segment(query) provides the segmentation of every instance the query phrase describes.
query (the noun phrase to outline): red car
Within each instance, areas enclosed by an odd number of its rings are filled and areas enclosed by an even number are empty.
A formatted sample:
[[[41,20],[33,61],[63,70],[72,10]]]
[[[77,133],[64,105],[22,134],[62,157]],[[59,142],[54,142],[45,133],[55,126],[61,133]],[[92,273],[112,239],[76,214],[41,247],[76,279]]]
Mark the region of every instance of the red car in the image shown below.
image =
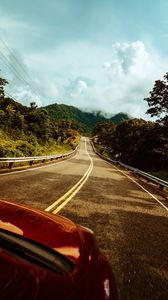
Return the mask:
[[[48,299],[71,300],[98,300],[117,299],[117,295],[115,282],[109,266],[105,257],[101,255],[96,245],[93,233],[91,230],[75,224],[68,219],[35,209],[0,200],[0,300],[17,299],[24,300]]]

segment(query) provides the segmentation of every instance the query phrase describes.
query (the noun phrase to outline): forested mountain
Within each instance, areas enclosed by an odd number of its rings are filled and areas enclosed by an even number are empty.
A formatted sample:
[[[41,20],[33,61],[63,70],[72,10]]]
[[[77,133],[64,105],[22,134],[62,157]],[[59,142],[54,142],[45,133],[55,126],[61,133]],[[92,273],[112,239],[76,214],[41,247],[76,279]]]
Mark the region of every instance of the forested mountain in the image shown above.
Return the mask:
[[[61,147],[61,151],[65,152],[67,150],[74,148],[79,139],[81,132],[87,133],[91,131],[98,122],[103,122],[107,119],[99,113],[93,113],[83,112],[72,106],[54,104],[46,107],[38,108],[35,102],[31,102],[29,107],[23,105],[15,101],[11,98],[5,95],[4,86],[9,83],[5,80],[7,79],[0,78],[0,157],[13,156],[28,156],[46,154],[51,154],[51,152],[57,152]]]
[[[110,118],[110,120],[112,123],[117,125],[123,121],[128,120],[133,118],[128,115],[129,114],[123,113],[119,113],[115,115]]]
[[[17,102],[10,98],[6,97],[1,93],[0,98],[0,157],[13,156],[30,156],[35,155],[48,154],[68,151],[74,147],[78,141],[79,135],[76,125],[72,121],[54,120],[50,119],[46,110],[42,109],[38,109],[34,102],[30,103],[30,107],[27,107]]]
[[[61,119],[74,121],[79,127],[80,129],[86,133],[91,132],[97,123],[106,121],[109,120],[100,113],[102,112],[86,112],[82,111],[76,107],[63,104],[54,104],[46,106],[41,108],[47,110],[49,117],[52,119],[60,120]],[[119,113],[109,118],[114,124],[118,124],[122,121],[126,120],[131,118],[126,114],[122,113]]]
[[[138,168],[149,171],[157,171],[164,170],[167,175],[168,165],[168,73],[166,73],[163,81],[157,80],[154,85],[149,97],[145,98],[149,106],[148,113],[159,118],[156,122],[147,121],[140,119],[133,119],[126,114],[120,113],[109,118],[104,117],[101,112],[84,112],[75,107],[62,104],[54,104],[39,108],[38,109],[35,102],[30,103],[30,107],[26,107],[10,98],[5,96],[4,87],[7,83],[6,79],[0,78],[0,156],[26,156],[46,154],[56,151],[58,145],[66,145],[72,148],[79,139],[80,133],[92,133],[92,138],[101,153],[108,155],[113,158]]]

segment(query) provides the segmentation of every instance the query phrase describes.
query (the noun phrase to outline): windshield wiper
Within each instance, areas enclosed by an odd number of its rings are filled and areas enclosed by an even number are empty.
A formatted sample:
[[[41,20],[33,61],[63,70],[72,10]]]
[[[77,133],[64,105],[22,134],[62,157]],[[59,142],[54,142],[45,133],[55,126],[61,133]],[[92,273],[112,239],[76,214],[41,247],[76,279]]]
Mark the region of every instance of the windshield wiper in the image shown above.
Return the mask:
[[[73,271],[74,270],[74,266],[73,262],[63,255],[56,251],[35,241],[16,234],[14,233],[0,228],[0,246],[2,246],[6,249],[10,250],[11,252],[16,254],[22,257],[30,260],[41,265],[50,269],[50,270],[55,271],[60,274],[65,275]]]

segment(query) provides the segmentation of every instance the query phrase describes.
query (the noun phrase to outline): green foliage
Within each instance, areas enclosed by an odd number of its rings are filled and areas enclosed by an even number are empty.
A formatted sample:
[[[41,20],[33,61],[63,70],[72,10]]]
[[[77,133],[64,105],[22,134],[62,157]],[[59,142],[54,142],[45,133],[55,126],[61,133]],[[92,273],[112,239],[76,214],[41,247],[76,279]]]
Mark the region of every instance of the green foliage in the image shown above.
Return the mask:
[[[143,99],[147,101],[150,108],[147,111],[147,113],[151,115],[153,118],[153,116],[157,116],[161,118],[159,119],[162,121],[164,121],[168,119],[167,113],[168,115],[168,73],[166,73],[163,80],[156,80],[152,91],[150,91],[150,97]]]
[[[113,150],[113,144],[114,136],[116,129],[116,125],[115,125],[110,121],[105,121],[107,122],[99,123],[97,124],[93,131],[93,133],[94,139],[99,146],[99,149],[103,155],[103,152],[105,152],[109,154],[112,154]],[[104,147],[104,151],[103,149]]]
[[[124,113],[119,113],[110,118],[111,122],[117,125],[118,124],[126,120],[132,119],[131,118],[131,117]]]
[[[44,107],[48,112],[49,117],[52,119],[59,120],[63,120],[61,119],[72,121],[80,130],[82,132],[87,134],[92,132],[97,123],[102,122],[108,121],[108,119],[103,116],[101,112],[97,112],[93,113],[84,112],[75,107],[62,104],[54,104]],[[117,124],[124,120],[130,118],[125,114],[121,113],[114,116],[109,119],[111,121],[115,124]]]
[[[168,181],[168,171],[164,170],[160,170],[162,171],[154,171],[149,173],[154,176],[162,179],[166,181]]]
[[[75,107],[62,104],[55,104],[47,106],[45,108],[48,112],[49,116],[51,119],[60,120],[66,120],[73,122],[74,126],[79,127],[81,132],[90,132],[91,128],[92,130],[97,121],[97,119],[104,119],[104,117],[98,117],[93,114],[89,113],[82,112],[82,111]]]
[[[4,93],[0,98],[0,156],[3,157],[26,156],[39,155],[53,153],[68,151],[75,147],[79,139],[79,134],[77,130],[77,125],[72,121],[62,120],[60,121],[52,120],[49,118],[47,110],[43,109],[38,109],[35,102],[30,103],[30,107],[24,106],[10,98],[4,96]],[[0,86],[2,90],[6,82],[2,78],[0,81]]]
[[[133,119],[131,120],[127,120],[115,126],[115,125],[111,123],[104,123],[97,125],[93,132],[93,140],[100,149],[102,153],[108,154],[111,158],[119,160],[126,164],[145,170],[159,170],[168,168],[168,142],[167,131],[165,134],[165,129],[163,125],[156,123],[139,119]]]
[[[0,98],[3,98],[4,96],[4,88],[6,84],[7,84],[9,83],[5,80],[7,79],[0,78]]]

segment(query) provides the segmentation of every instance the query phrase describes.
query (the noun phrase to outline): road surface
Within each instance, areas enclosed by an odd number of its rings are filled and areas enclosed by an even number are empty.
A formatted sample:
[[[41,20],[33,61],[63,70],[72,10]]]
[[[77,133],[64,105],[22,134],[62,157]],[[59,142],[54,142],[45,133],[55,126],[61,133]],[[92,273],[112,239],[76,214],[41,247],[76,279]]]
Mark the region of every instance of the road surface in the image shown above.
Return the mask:
[[[95,233],[99,247],[104,254],[108,257],[117,281],[120,300],[152,300],[157,299],[164,300],[168,299],[168,212],[168,200],[160,194],[156,187],[137,178],[129,171],[119,169],[98,157],[93,151],[89,142],[86,138],[82,138],[77,154],[69,159],[51,164],[31,169],[19,171],[15,171],[11,173],[0,174],[0,198],[26,204],[35,207],[65,216],[80,224],[91,228]]]

